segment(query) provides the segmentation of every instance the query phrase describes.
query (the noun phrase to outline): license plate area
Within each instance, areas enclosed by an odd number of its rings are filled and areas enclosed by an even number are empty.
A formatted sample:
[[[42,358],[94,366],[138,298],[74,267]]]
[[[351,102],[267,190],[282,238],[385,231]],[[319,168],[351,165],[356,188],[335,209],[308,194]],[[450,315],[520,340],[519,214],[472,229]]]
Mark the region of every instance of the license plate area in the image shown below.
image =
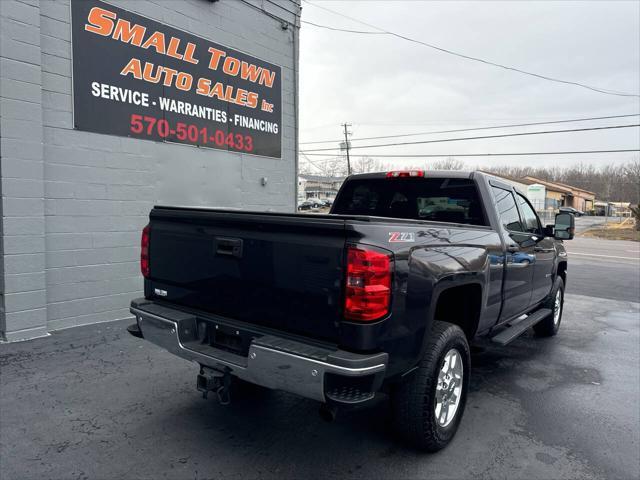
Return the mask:
[[[249,349],[251,342],[256,336],[248,332],[210,321],[198,319],[197,324],[197,331],[198,343],[201,345],[207,345],[211,347],[245,357],[248,356]]]
[[[246,356],[248,352],[248,344],[245,348],[242,336],[231,332],[225,332],[221,330],[215,330],[213,333],[210,345],[220,349],[244,356]]]

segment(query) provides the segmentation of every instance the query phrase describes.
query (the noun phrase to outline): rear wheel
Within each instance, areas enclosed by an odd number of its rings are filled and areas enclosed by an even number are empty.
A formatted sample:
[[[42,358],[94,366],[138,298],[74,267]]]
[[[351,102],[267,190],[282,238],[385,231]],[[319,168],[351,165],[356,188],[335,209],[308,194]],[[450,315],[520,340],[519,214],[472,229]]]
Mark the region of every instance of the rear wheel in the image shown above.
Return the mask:
[[[424,356],[414,372],[396,387],[392,394],[392,418],[394,430],[412,446],[428,451],[436,451],[445,447],[453,438],[460,422],[465,406],[469,381],[470,365],[469,347],[464,333],[458,326],[445,322],[435,321],[428,338]]]
[[[552,313],[533,327],[536,334],[539,336],[547,337],[556,335],[559,329],[562,318],[564,298],[564,280],[559,276],[557,276],[551,293],[545,302],[544,307],[550,309]]]

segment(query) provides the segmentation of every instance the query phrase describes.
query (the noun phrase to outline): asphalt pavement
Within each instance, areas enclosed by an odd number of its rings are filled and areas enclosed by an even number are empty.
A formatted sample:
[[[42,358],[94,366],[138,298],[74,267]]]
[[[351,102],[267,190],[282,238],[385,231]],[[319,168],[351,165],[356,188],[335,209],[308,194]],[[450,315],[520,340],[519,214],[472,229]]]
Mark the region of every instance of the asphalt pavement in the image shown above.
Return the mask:
[[[572,241],[566,241],[565,245],[569,255],[567,291],[572,293],[602,298],[640,302],[640,242],[609,240],[576,236]],[[604,222],[604,217],[582,217],[577,219],[576,226],[578,231],[583,231]]]
[[[0,479],[88,479],[139,478],[159,479],[296,478],[452,478],[545,479],[557,478],[640,479],[640,323],[638,243],[577,239],[567,243],[570,257],[568,290],[560,334],[544,340],[529,333],[503,349],[482,343],[473,356],[471,388],[463,421],[455,439],[443,452],[428,455],[398,444],[389,432],[384,399],[374,408],[343,414],[331,425],[317,416],[318,403],[279,392],[259,391],[236,398],[229,407],[201,398],[195,387],[197,367],[127,333],[123,321],[62,330],[46,338],[0,346]]]
[[[0,478],[5,479],[58,479],[169,478],[173,479],[280,478],[483,478],[524,479],[577,478],[630,479],[639,477],[639,304],[567,294],[562,330],[557,337],[543,340],[528,334],[505,348],[489,347],[474,355],[471,386],[466,412],[456,438],[443,452],[429,455],[404,447],[389,434],[383,401],[377,407],[348,414],[329,425],[317,416],[317,403],[279,392],[262,392],[239,398],[226,407],[200,397],[194,386],[197,367],[125,332],[126,321],[63,330],[47,338],[0,347]]]

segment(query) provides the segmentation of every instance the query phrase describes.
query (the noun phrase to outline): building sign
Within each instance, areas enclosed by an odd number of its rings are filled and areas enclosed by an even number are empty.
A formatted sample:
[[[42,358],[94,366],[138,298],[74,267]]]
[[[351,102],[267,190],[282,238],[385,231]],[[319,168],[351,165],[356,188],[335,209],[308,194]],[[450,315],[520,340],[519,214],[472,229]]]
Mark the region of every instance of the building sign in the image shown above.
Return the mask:
[[[72,0],[74,126],[80,130],[152,140],[174,142],[277,158],[281,158],[281,71],[280,67],[97,0]]]
[[[527,196],[533,206],[537,211],[541,211],[547,208],[546,195],[546,189],[544,185],[538,184],[532,184],[527,186]]]

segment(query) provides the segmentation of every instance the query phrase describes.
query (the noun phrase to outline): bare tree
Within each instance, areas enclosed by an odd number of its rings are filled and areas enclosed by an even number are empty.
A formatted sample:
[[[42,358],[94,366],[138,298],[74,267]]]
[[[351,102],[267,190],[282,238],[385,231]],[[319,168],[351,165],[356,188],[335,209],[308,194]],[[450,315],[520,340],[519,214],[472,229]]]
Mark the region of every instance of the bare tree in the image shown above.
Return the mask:
[[[299,174],[307,175],[320,174],[318,168],[315,168],[310,162],[306,161],[300,161],[299,164]]]
[[[567,168],[555,167],[551,168],[530,166],[498,166],[481,168],[485,170],[515,178],[521,178],[529,176],[552,182],[558,182],[594,192],[598,200],[628,202],[635,204],[640,203],[640,158],[635,158],[623,165],[607,165],[599,167],[589,164],[577,164]],[[363,156],[352,158],[352,167],[353,173],[364,173],[393,170],[460,170],[468,167],[464,162],[453,157],[424,163],[420,165],[404,165],[400,167],[394,164],[386,164],[377,159]],[[346,158],[342,156],[320,160],[306,158],[302,155],[300,163],[300,173],[336,177],[347,176]]]
[[[589,164],[578,164],[567,168],[553,167],[555,168],[501,166],[482,168],[485,170],[515,178],[521,178],[529,176],[552,182],[557,182],[580,188],[595,193],[597,199],[609,201],[618,201],[636,203],[640,200],[640,160],[636,159],[624,165],[606,165],[598,168]]]
[[[637,205],[640,204],[640,157],[637,157],[632,161],[628,163],[623,167],[627,182],[630,187],[630,192],[631,196],[629,201]]]
[[[367,173],[383,171],[384,170],[384,166],[382,162],[378,160],[374,159],[370,157],[357,157],[352,160],[352,173]]]
[[[347,166],[345,157],[337,157],[325,161],[325,165],[324,169],[325,173],[325,176],[332,177],[343,177],[347,175]]]
[[[431,163],[428,163],[427,166],[429,169],[438,170],[462,170],[466,168],[466,164],[461,160],[457,159],[454,157],[448,157],[445,159],[437,160]]]
[[[346,161],[341,157],[325,159],[310,159],[303,155],[300,159],[300,164],[299,168],[300,174],[315,175],[330,177],[337,177],[346,176],[347,170]]]

